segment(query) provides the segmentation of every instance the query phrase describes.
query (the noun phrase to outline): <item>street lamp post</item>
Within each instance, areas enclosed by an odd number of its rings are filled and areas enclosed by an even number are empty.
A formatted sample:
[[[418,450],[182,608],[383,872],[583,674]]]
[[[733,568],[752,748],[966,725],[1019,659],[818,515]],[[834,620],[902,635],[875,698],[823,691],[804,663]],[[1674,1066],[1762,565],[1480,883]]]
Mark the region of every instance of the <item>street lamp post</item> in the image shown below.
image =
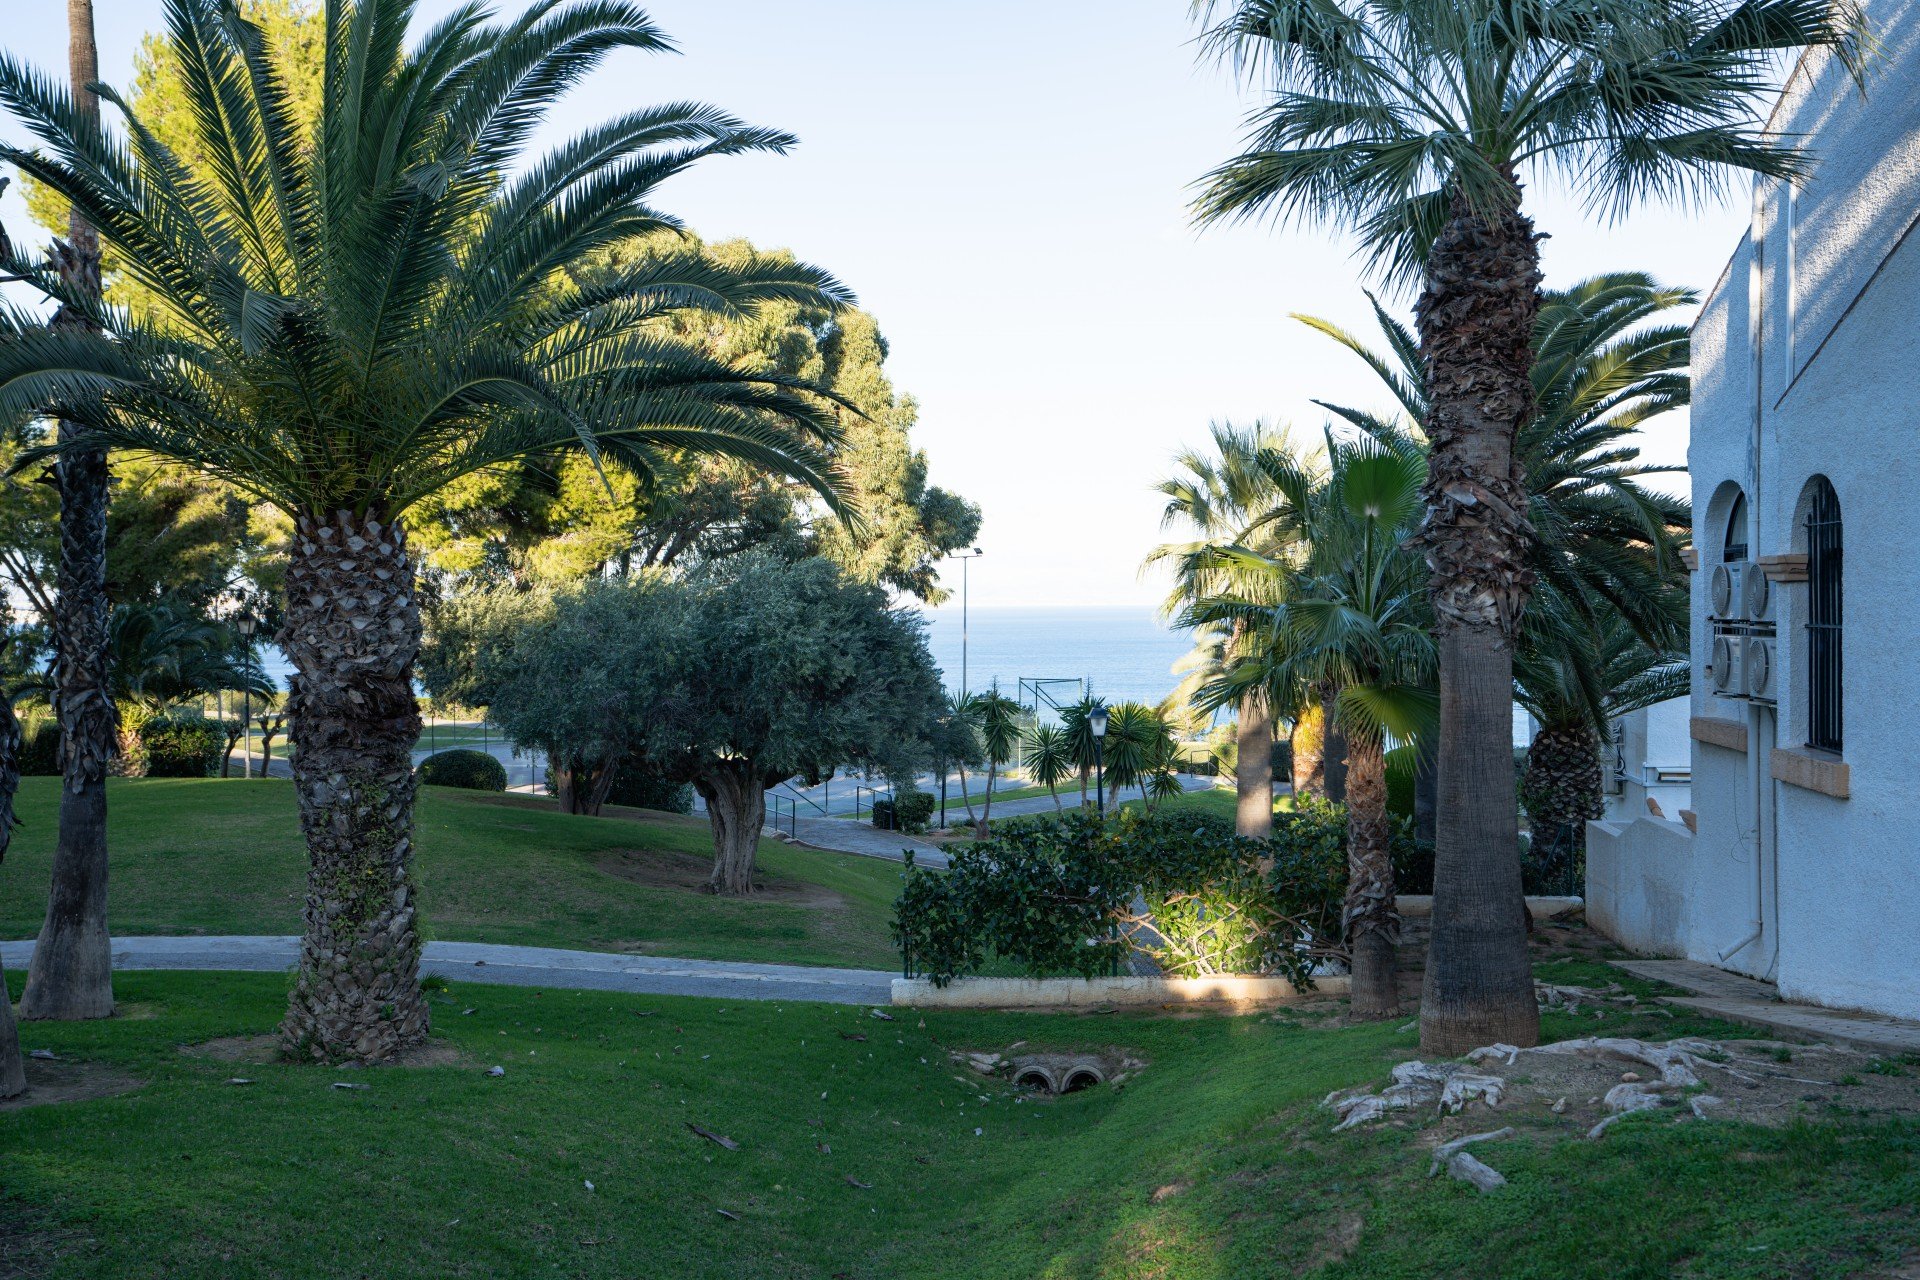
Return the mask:
[[[951,554],[948,558],[960,560],[963,566],[963,587],[962,640],[963,644],[961,694],[963,702],[968,692],[968,640],[969,608],[968,573],[970,559],[978,558],[984,554],[982,549],[976,545],[971,551]]]
[[[1096,758],[1096,793],[1098,818],[1104,824],[1103,742],[1108,723],[1108,709],[1104,704],[1096,703],[1089,713],[1088,722],[1094,742]]]
[[[257,625],[257,620],[251,613],[243,612],[234,621],[243,642],[243,652],[248,683],[243,686],[242,748],[243,754],[244,778],[252,779],[250,687],[253,666],[252,659],[252,641]],[[267,771],[263,762],[263,774]]]
[[[940,792],[940,809],[939,828],[944,831],[946,827],[947,783],[947,763],[945,759],[946,741],[946,733],[952,718],[949,714],[936,717],[936,721],[940,728],[939,748],[936,753],[936,766],[939,772]]]

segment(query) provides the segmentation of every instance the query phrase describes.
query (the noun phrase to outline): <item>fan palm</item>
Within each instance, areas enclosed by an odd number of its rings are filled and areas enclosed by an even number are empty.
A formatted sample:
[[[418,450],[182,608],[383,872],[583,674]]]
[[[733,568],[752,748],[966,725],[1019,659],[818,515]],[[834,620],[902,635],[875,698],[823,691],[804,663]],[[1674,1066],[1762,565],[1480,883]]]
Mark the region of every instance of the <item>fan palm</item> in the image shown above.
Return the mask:
[[[317,1058],[385,1059],[426,1036],[410,863],[414,786],[409,754],[420,727],[411,678],[421,625],[404,519],[409,507],[452,481],[513,460],[574,449],[649,481],[666,449],[732,456],[793,476],[837,502],[820,446],[834,433],[831,406],[796,380],[733,368],[658,323],[679,308],[740,314],[771,298],[839,306],[848,296],[829,276],[801,264],[759,259],[724,267],[695,254],[650,256],[614,273],[576,273],[591,253],[674,222],[647,203],[657,184],[706,156],[786,148],[792,139],[693,103],[640,109],[591,129],[527,165],[518,158],[556,96],[617,49],[666,50],[670,44],[640,11],[615,0],[541,0],[517,19],[494,25],[483,8],[464,5],[405,48],[414,0],[330,0],[326,10],[323,108],[309,140],[290,118],[285,82],[233,0],[167,0],[164,11],[206,166],[197,177],[135,117],[123,145],[56,87],[9,59],[0,59],[0,99],[44,145],[0,154],[80,210],[152,301],[152,320],[95,309],[110,338],[43,330],[12,314],[0,331],[0,413],[46,413],[82,425],[81,441],[184,462],[276,505],[293,519],[281,646],[293,667],[294,780],[310,855],[304,944],[282,1036],[289,1051]]]
[[[1348,881],[1344,919],[1353,972],[1352,1009],[1356,1017],[1383,1018],[1399,1011],[1393,959],[1398,930],[1391,856],[1385,755],[1389,738],[1407,741],[1424,733],[1435,711],[1434,652],[1421,565],[1401,544],[1417,524],[1426,465],[1419,450],[1371,441],[1342,445],[1328,440],[1328,472],[1301,511],[1309,553],[1301,562],[1278,561],[1238,547],[1218,553],[1246,573],[1266,572],[1291,579],[1280,604],[1250,607],[1245,616],[1261,620],[1269,638],[1260,661],[1231,667],[1208,693],[1221,702],[1249,682],[1333,693],[1330,722],[1342,731],[1347,741]]]
[[[1375,267],[1397,281],[1422,281],[1417,311],[1432,447],[1419,542],[1431,568],[1443,698],[1438,744],[1441,780],[1433,924],[1421,1017],[1424,1050],[1452,1054],[1494,1040],[1535,1044],[1539,1025],[1525,940],[1510,743],[1511,652],[1531,589],[1524,480],[1514,450],[1515,433],[1534,416],[1530,349],[1538,311],[1539,245],[1521,198],[1526,179],[1563,175],[1594,209],[1618,215],[1643,199],[1718,191],[1736,171],[1792,180],[1810,164],[1792,139],[1763,131],[1769,63],[1782,49],[1827,46],[1859,75],[1864,41],[1852,0],[1578,0],[1197,0],[1211,43],[1263,89],[1244,151],[1209,174],[1197,208],[1203,221],[1266,214],[1352,231]]]
[[[1228,423],[1212,426],[1212,454],[1188,448],[1176,457],[1176,473],[1156,486],[1166,498],[1161,527],[1181,526],[1187,537],[1158,546],[1147,556],[1147,566],[1165,565],[1174,579],[1162,606],[1163,616],[1194,630],[1194,649],[1179,666],[1183,677],[1175,696],[1187,698],[1235,661],[1249,657],[1260,638],[1240,621],[1207,617],[1194,606],[1208,596],[1239,596],[1275,585],[1273,575],[1257,574],[1243,581],[1211,553],[1228,545],[1247,546],[1271,556],[1284,555],[1297,534],[1284,516],[1292,509],[1288,486],[1300,473],[1288,433],[1260,423],[1243,429]],[[1275,705],[1278,691],[1248,687],[1236,707],[1236,831],[1260,839],[1271,833],[1273,802],[1272,756],[1274,718],[1292,708]]]

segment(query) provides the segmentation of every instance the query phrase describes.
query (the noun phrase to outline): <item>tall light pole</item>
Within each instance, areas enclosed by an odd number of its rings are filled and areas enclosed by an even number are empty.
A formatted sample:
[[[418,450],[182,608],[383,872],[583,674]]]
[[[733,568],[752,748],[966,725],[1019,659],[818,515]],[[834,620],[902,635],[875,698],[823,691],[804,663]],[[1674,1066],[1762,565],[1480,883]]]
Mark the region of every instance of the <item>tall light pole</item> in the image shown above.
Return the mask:
[[[250,690],[250,681],[252,673],[252,639],[257,626],[257,619],[249,612],[242,611],[234,622],[243,642],[243,655],[248,682],[243,687],[243,728],[242,741],[244,778],[252,779]],[[268,771],[263,763],[263,774]]]
[[[1104,824],[1103,742],[1108,723],[1108,708],[1102,703],[1096,703],[1088,714],[1088,725],[1094,741],[1096,758],[1096,784],[1097,812],[1100,822]]]
[[[982,549],[976,545],[970,552],[951,553],[947,558],[961,561],[963,568],[963,593],[962,634],[963,650],[961,695],[963,702],[968,693],[968,617],[969,609],[968,570],[971,559],[978,558],[984,554]]]

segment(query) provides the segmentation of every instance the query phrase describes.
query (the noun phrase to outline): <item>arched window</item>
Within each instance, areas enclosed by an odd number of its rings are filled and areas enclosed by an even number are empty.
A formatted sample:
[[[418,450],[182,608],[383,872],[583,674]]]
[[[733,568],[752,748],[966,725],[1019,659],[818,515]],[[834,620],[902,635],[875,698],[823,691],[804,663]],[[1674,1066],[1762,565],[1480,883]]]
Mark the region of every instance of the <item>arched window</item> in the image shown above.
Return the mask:
[[[1746,560],[1748,556],[1747,502],[1743,492],[1736,492],[1726,521],[1722,558],[1724,563],[1734,563]]]
[[[1836,493],[1826,477],[1816,476],[1812,482],[1806,521],[1807,566],[1809,595],[1808,626],[1809,747],[1839,753],[1842,748],[1842,656],[1843,564],[1841,511]]]

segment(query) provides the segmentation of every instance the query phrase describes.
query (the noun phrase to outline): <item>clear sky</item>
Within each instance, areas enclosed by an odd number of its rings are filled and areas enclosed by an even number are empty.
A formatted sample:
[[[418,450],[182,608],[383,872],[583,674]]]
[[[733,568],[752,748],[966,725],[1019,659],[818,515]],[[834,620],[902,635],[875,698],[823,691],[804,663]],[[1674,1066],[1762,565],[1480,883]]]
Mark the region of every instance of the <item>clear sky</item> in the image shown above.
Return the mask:
[[[641,104],[696,97],[801,137],[792,155],[713,160],[668,186],[660,203],[711,239],[743,234],[766,246],[786,246],[847,280],[888,334],[894,382],[921,403],[918,443],[930,453],[935,481],[980,502],[986,519],[970,587],[977,605],[1149,603],[1160,591],[1137,567],[1158,536],[1160,505],[1151,489],[1180,445],[1201,440],[1210,420],[1270,418],[1316,433],[1324,417],[1313,399],[1379,404],[1364,368],[1287,316],[1298,310],[1365,327],[1364,285],[1344,245],[1320,234],[1252,226],[1196,231],[1186,215],[1193,180],[1234,151],[1245,103],[1218,66],[1197,64],[1184,0],[657,0],[646,7],[683,50],[678,57],[621,54],[557,110],[552,137]],[[1553,191],[1530,192],[1551,284],[1610,269],[1639,269],[1703,291],[1713,284],[1745,225],[1744,200],[1711,209],[1645,211],[1623,226],[1600,225]],[[29,62],[65,74],[65,7],[47,0],[10,3],[0,43]],[[104,78],[126,85],[138,36],[158,25],[159,0],[96,0]],[[1663,461],[1684,462],[1684,419],[1676,414],[1658,426],[1648,452]],[[0,208],[16,238],[28,231],[15,193]],[[424,0],[422,17],[437,18],[451,3]]]

